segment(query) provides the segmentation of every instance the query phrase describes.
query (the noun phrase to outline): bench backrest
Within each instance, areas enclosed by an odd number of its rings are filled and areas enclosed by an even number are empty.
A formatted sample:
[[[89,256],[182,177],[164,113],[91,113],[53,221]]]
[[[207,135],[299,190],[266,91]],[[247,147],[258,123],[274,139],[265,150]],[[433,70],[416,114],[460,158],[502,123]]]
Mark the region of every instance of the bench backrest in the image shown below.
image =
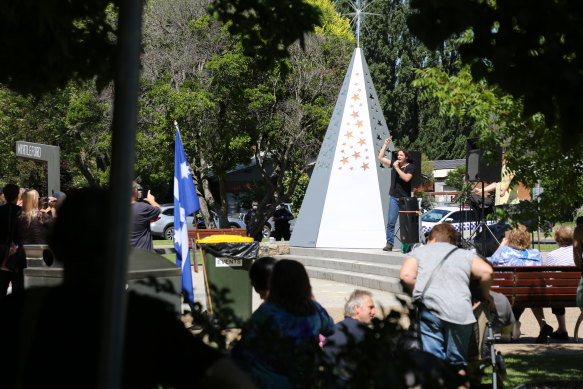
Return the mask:
[[[581,271],[572,266],[494,266],[495,273],[492,290],[505,295],[509,300],[513,307],[574,307],[577,286],[581,277]]]

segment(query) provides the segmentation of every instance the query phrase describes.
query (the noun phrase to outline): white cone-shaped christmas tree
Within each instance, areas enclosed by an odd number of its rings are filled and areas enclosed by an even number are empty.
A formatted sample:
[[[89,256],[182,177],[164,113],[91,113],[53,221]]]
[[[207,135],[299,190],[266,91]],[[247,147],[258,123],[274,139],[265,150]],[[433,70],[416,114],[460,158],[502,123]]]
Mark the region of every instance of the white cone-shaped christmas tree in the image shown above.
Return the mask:
[[[290,242],[290,246],[301,247],[344,248],[382,248],[385,243],[385,230],[391,169],[384,166],[378,161],[377,157],[385,139],[389,137],[389,133],[366,62],[360,48],[356,48],[354,52],[315,166]]]

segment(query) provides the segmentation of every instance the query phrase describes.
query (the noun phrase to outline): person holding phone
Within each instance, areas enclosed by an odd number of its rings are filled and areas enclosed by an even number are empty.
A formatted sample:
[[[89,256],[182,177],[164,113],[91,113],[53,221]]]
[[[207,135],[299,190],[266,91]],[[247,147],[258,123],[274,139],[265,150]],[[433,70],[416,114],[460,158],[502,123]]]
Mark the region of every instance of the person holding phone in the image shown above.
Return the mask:
[[[130,243],[131,247],[143,249],[149,251],[154,251],[150,225],[151,220],[157,218],[161,212],[161,208],[153,196],[148,189],[146,197],[141,201],[139,201],[139,186],[135,181],[131,184],[133,189],[131,202],[132,214],[132,219],[130,239]]]

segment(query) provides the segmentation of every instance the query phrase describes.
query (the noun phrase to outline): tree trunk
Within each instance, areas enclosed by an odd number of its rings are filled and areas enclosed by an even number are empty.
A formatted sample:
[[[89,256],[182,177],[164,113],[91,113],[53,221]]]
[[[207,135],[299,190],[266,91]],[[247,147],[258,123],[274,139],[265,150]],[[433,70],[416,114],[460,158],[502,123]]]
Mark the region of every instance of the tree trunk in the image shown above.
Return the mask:
[[[226,182],[224,174],[218,175],[219,182],[220,204],[220,208],[218,209],[219,221],[219,228],[229,228],[230,226],[228,219],[227,212],[228,206],[226,188]]]
[[[215,208],[215,201],[210,190],[208,179],[206,176],[202,176],[202,174],[196,174],[197,178],[197,189],[201,194],[199,197],[201,209],[206,228],[216,228],[214,220],[210,212],[209,208]],[[207,164],[202,158],[200,161],[201,170],[204,171],[206,170]]]

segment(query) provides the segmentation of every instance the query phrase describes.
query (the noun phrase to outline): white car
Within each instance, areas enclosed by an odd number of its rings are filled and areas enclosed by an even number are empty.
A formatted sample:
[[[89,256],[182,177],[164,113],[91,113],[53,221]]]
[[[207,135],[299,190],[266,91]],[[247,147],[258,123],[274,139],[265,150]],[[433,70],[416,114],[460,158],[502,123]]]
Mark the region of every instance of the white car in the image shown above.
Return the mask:
[[[457,231],[461,231],[464,238],[469,238],[472,233],[477,227],[479,223],[479,219],[474,210],[466,206],[460,208],[460,206],[441,206],[430,210],[422,214],[421,218],[422,228],[422,232],[426,234],[436,225],[442,223],[450,223]],[[487,219],[486,224],[491,225],[497,222]]]
[[[155,237],[162,238],[168,240],[172,240],[174,236],[174,207],[173,203],[161,204],[162,211],[158,218],[152,220],[150,225],[152,234]],[[228,216],[228,219],[230,228],[246,228],[245,223],[240,219]],[[187,229],[193,229],[194,227],[193,223],[195,218],[191,215],[187,217]],[[197,220],[197,226],[200,230],[206,228],[203,220]],[[211,213],[217,225],[218,225],[218,214],[211,210]]]

